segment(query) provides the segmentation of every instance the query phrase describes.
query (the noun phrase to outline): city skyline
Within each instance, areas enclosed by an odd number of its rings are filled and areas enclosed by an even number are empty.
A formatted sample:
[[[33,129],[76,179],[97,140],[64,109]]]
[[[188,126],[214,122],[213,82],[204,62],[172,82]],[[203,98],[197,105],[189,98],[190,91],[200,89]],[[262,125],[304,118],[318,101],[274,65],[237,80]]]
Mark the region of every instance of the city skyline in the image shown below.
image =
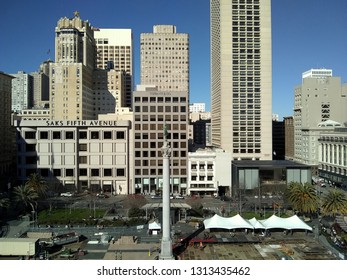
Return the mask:
[[[78,1],[41,1],[29,2],[21,0],[16,2],[5,2],[0,13],[0,24],[4,44],[0,46],[0,70],[11,75],[23,70],[27,73],[38,70],[40,64],[47,59],[54,59],[54,29],[59,19],[63,17],[73,17],[74,11],[79,11],[82,20],[89,20],[93,27],[106,28],[129,28],[133,30],[135,71],[135,85],[140,83],[140,34],[152,31],[153,25],[168,24],[176,25],[178,33],[188,33],[190,37],[190,103],[202,102],[206,103],[206,110],[210,110],[210,35],[209,0],[171,1],[150,0],[145,2],[137,0],[125,2],[103,1],[103,6],[102,14],[98,13],[94,2],[84,0],[83,4]],[[280,120],[285,116],[293,115],[294,93],[295,86],[301,83],[301,74],[312,68],[324,68],[333,69],[333,76],[340,76],[343,83],[347,81],[347,27],[343,22],[343,14],[347,7],[347,2],[343,0],[323,1],[308,0],[304,1],[294,0],[284,0],[282,1],[272,1],[272,8],[273,98],[272,112],[280,116]]]

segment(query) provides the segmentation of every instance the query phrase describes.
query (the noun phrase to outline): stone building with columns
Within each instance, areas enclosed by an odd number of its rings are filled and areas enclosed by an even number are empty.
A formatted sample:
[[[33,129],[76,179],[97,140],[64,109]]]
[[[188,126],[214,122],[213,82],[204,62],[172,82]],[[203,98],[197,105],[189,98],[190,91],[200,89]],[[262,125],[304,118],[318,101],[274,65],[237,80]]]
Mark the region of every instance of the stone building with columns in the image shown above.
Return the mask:
[[[318,140],[319,144],[319,169],[318,167],[319,176],[323,178],[330,183],[338,186],[342,185],[347,186],[347,127],[338,127],[332,131],[321,133]]]

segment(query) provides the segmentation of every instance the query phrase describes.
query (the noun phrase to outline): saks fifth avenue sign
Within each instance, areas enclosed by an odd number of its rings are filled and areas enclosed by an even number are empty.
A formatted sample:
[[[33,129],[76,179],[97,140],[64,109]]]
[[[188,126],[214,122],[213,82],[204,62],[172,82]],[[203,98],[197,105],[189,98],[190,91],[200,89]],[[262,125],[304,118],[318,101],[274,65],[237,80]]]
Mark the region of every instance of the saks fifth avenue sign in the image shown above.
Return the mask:
[[[47,120],[46,123],[47,126],[117,126],[118,122],[119,121],[111,120],[56,120],[58,121],[51,120]]]
[[[130,121],[128,120],[16,120],[15,122],[15,126],[24,127],[109,127],[130,126]]]

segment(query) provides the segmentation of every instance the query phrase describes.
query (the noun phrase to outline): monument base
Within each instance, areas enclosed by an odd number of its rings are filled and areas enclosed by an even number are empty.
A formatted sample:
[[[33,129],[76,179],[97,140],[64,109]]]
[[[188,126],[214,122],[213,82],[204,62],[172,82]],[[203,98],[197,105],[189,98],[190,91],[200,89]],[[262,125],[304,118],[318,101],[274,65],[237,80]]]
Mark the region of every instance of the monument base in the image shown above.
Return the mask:
[[[161,245],[161,253],[159,255],[159,260],[173,260],[175,259],[172,253],[172,244],[171,240],[162,240]]]

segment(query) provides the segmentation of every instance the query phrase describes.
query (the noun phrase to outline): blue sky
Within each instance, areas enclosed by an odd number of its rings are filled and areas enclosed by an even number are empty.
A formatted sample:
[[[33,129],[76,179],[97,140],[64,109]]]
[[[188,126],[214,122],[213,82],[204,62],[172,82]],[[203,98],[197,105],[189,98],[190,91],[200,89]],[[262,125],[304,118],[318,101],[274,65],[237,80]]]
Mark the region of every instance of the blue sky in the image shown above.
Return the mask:
[[[0,10],[0,28],[1,32],[0,57],[0,71],[7,73],[15,73],[20,70],[27,72],[36,71],[43,60],[54,59],[54,45],[55,27],[59,19],[64,16],[72,17],[74,11],[79,11],[82,20],[89,20],[92,26],[102,28],[129,28],[133,29],[135,64],[135,83],[139,84],[139,46],[140,34],[146,32],[152,32],[153,25],[162,24],[169,24],[176,25],[178,32],[189,33],[190,39],[190,102],[205,102],[208,110],[210,109],[210,51],[209,28],[209,0],[131,0],[127,1],[111,0],[94,1],[88,0],[18,0],[16,1],[3,1]],[[294,95],[294,87],[300,84],[302,72],[314,68],[326,68],[333,69],[333,75],[342,77],[342,82],[347,82],[347,23],[346,19],[347,5],[347,0],[272,0],[273,83],[273,113],[279,114],[280,118],[292,115]]]

